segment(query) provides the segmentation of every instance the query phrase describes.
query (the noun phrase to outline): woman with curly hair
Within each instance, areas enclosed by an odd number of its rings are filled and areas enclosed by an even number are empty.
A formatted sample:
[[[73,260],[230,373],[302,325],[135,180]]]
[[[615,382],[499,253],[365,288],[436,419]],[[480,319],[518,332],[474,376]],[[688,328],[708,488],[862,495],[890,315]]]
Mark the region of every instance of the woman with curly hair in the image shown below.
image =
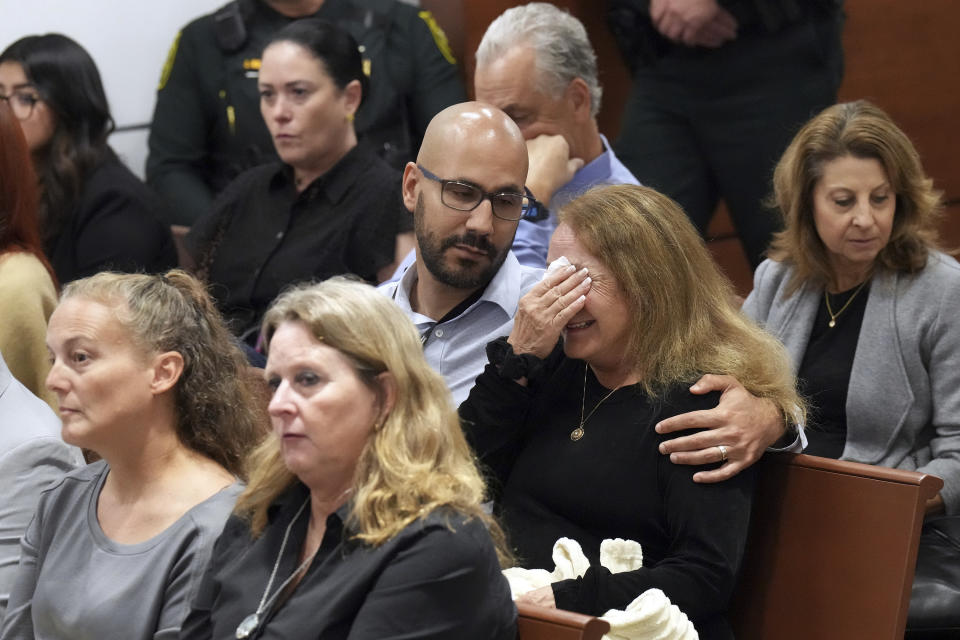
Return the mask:
[[[164,275],[102,273],[67,285],[49,323],[47,342],[53,364],[46,383],[58,396],[64,441],[96,453],[101,460],[63,476],[44,491],[37,511],[22,540],[20,565],[0,634],[3,639],[62,638],[120,638],[139,639],[176,638],[214,543],[241,490],[242,459],[263,435],[264,418],[244,359],[200,282],[183,271],[171,271]]]

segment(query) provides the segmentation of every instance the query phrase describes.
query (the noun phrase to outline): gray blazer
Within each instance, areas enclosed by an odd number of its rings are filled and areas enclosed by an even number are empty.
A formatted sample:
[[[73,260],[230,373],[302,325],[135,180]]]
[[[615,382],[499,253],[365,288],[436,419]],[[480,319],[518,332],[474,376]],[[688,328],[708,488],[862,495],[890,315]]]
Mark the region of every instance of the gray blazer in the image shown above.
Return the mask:
[[[940,252],[932,252],[924,269],[914,275],[883,270],[874,275],[853,362],[846,405],[847,439],[841,459],[928,473],[944,479],[942,494],[948,515],[960,513],[960,263]],[[758,268],[754,277],[754,288],[744,304],[743,311],[781,340],[792,357],[795,371],[804,356],[823,289],[806,284],[788,299],[784,293],[793,268],[767,259]]]

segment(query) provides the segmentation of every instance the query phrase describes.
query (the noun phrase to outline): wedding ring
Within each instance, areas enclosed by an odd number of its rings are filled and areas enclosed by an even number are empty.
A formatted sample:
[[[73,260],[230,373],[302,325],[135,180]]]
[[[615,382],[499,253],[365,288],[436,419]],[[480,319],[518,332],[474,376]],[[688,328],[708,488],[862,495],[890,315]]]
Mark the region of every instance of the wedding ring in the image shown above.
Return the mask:
[[[725,462],[727,459],[727,447],[723,445],[717,445],[716,448],[719,449],[720,453],[720,462]]]

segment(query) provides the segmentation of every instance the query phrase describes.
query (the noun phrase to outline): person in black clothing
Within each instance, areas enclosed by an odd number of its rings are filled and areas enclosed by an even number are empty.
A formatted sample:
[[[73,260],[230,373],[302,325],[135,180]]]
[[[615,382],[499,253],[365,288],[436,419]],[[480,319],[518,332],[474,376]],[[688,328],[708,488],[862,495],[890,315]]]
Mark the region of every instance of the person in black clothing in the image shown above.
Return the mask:
[[[307,18],[284,27],[265,50],[259,80],[262,112],[282,161],[246,171],[224,191],[210,215],[198,221],[187,238],[187,245],[237,336],[255,338],[262,315],[279,292],[290,283],[351,273],[376,283],[392,273],[398,248],[398,234],[412,243],[411,220],[400,199],[400,175],[365,146],[358,145],[353,122],[363,96],[365,81],[360,54],[352,37],[330,23]]]
[[[679,202],[701,233],[705,235],[719,198],[725,202],[752,269],[760,263],[779,222],[762,204],[769,192],[774,165],[796,131],[815,113],[835,102],[843,71],[842,30],[842,0],[609,0],[608,22],[634,75],[632,89],[625,106],[621,134],[614,146],[619,157],[640,182],[662,192]]]
[[[327,20],[346,30],[360,43],[364,67],[371,86],[364,110],[357,115],[357,133],[379,155],[397,169],[413,157],[429,120],[443,108],[466,99],[459,73],[445,36],[430,14],[394,0],[236,0],[184,27],[175,40],[161,77],[149,140],[147,182],[166,200],[171,223],[189,226],[209,210],[217,194],[243,170],[276,159],[271,137],[260,118],[257,80],[263,48],[279,30],[297,18],[313,17]]]
[[[483,640],[515,640],[516,610],[498,560],[497,547],[502,548],[502,531],[483,509],[484,485],[463,435],[445,383],[426,363],[416,330],[397,305],[368,285],[338,277],[319,284],[297,288],[281,296],[265,317],[264,332],[268,348],[266,379],[274,391],[269,407],[275,432],[249,457],[250,481],[217,543],[180,636],[184,640],[275,638],[382,640],[405,638]]]
[[[660,588],[694,623],[702,639],[733,637],[724,616],[736,579],[749,524],[754,476],[752,467],[717,485],[694,482],[694,468],[673,463],[658,450],[668,437],[657,433],[658,422],[673,415],[715,406],[721,394],[694,395],[689,387],[707,371],[735,376],[751,393],[772,399],[787,415],[796,415],[799,403],[785,349],[751,323],[732,305],[732,290],[681,209],[664,195],[640,186],[610,186],[591,191],[562,209],[549,252],[551,261],[564,256],[571,265],[553,270],[521,300],[511,335],[488,345],[489,363],[459,411],[470,442],[492,475],[498,509],[510,542],[524,567],[550,569],[552,545],[562,536],[578,541],[592,564],[582,578],[558,582],[521,597],[533,603],[600,616],[610,609],[624,609],[646,589]],[[643,545],[643,568],[613,575],[598,564],[600,545],[604,538],[629,538]],[[714,463],[727,464],[727,446],[719,445],[712,450]]]
[[[61,285],[103,270],[160,272],[177,265],[176,252],[169,229],[159,220],[159,204],[146,186],[123,165],[106,142],[114,127],[98,70],[89,54],[76,42],[58,33],[23,37],[0,53],[0,94],[8,98],[21,123],[42,188],[39,213],[45,251]]]

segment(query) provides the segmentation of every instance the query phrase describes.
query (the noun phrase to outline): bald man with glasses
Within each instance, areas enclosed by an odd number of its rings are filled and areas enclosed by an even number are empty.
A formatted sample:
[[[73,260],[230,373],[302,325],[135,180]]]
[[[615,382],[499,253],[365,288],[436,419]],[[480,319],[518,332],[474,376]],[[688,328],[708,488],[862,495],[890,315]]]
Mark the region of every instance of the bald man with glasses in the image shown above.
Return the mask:
[[[402,194],[405,205],[413,214],[417,243],[415,260],[398,281],[383,285],[381,289],[408,313],[419,331],[429,363],[444,376],[457,404],[463,401],[486,362],[485,345],[510,330],[519,300],[541,277],[543,269],[521,266],[510,249],[520,218],[537,216],[537,204],[525,189],[528,163],[525,141],[517,125],[501,110],[479,103],[465,103],[442,110],[428,126],[416,163],[407,163],[402,182]]]

